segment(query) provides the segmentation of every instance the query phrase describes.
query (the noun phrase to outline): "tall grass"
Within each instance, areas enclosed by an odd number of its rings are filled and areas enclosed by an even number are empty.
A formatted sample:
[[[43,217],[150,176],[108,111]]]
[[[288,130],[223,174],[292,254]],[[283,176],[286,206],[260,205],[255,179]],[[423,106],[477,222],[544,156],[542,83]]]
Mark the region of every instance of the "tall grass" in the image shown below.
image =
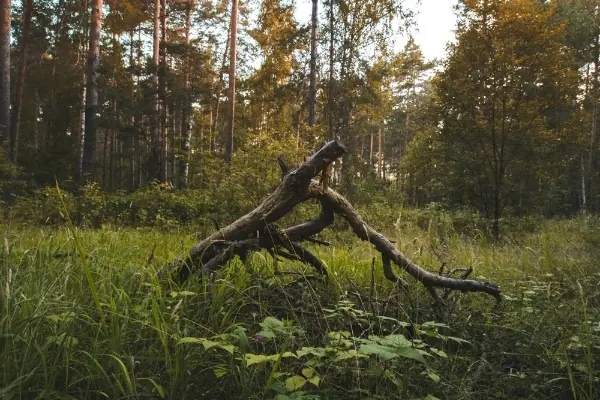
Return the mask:
[[[312,279],[312,272],[298,263],[279,264],[280,269],[294,274],[275,275],[272,258],[261,253],[252,256],[253,275],[237,260],[208,280],[197,278],[181,286],[157,280],[156,271],[196,242],[196,235],[182,231],[158,232],[142,229],[81,231],[72,227],[53,230],[0,226],[0,239],[4,244],[0,252],[0,399],[26,399],[165,398],[169,399],[276,398],[426,398],[460,399],[473,398],[560,398],[595,399],[598,395],[600,330],[599,271],[597,266],[600,238],[597,218],[546,221],[536,232],[518,233],[500,243],[489,242],[484,235],[467,237],[433,219],[425,228],[407,223],[390,232],[403,252],[425,267],[436,271],[444,260],[449,268],[461,265],[474,266],[474,277],[501,284],[505,300],[499,305],[482,294],[455,294],[451,303],[450,334],[470,344],[444,339],[425,323],[437,318],[430,296],[413,280],[408,290],[399,290],[384,279],[378,254],[368,245],[357,241],[347,232],[329,233],[334,246],[315,249],[330,269],[330,280]],[[337,360],[326,355],[305,362],[287,353],[302,350],[337,352],[337,358],[370,337],[401,333],[431,354],[441,351],[445,357],[428,357],[426,367],[411,359],[388,360],[383,356]],[[264,325],[267,317],[283,322],[281,327]],[[250,361],[262,355],[274,357],[256,365]],[[292,385],[303,378],[307,383],[299,390]],[[374,275],[370,266],[376,257]],[[341,353],[340,343],[349,346]]]

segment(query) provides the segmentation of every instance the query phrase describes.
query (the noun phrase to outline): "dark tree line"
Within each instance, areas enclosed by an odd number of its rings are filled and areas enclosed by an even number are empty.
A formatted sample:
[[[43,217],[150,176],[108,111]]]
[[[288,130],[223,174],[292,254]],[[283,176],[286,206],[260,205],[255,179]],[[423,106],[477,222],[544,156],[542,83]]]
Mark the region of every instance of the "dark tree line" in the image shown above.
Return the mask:
[[[81,185],[95,181],[105,190],[135,190],[157,180],[179,188],[201,189],[214,185],[246,155],[269,146],[294,151],[299,159],[328,138],[339,137],[350,150],[331,168],[332,183],[352,200],[364,200],[374,190],[384,191],[389,200],[421,206],[433,202],[449,207],[468,207],[497,222],[506,214],[587,212],[599,209],[600,179],[598,120],[600,15],[594,0],[526,1],[458,0],[456,42],[448,47],[446,59],[427,62],[412,39],[399,51],[394,51],[393,41],[399,31],[410,32],[411,14],[400,1],[312,1],[306,25],[296,21],[294,3],[280,0],[264,0],[254,3],[233,1],[98,0],[4,1],[0,10],[0,139],[6,162],[15,165],[35,185],[52,185],[55,180]]]

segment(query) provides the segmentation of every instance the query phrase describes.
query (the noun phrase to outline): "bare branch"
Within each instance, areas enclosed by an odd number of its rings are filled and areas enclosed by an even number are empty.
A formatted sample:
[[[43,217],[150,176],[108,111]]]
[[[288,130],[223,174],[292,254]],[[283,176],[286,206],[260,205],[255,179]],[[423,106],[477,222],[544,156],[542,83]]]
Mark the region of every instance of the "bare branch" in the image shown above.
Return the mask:
[[[444,276],[444,262],[438,274],[427,271],[409,259],[396,248],[393,242],[367,224],[347,200],[334,190],[318,182],[315,178],[336,159],[345,152],[344,146],[335,140],[329,142],[309,159],[296,169],[290,169],[281,157],[278,162],[282,171],[282,181],[275,191],[253,210],[229,225],[220,229],[194,246],[185,259],[173,262],[170,267],[177,269],[180,280],[185,280],[194,269],[201,268],[204,273],[209,273],[223,266],[235,256],[245,259],[250,252],[265,249],[270,252],[276,265],[278,256],[303,262],[310,265],[323,275],[327,274],[326,264],[310,251],[297,243],[304,241],[327,245],[331,243],[313,238],[333,223],[335,213],[345,219],[359,238],[372,244],[382,255],[384,277],[404,288],[409,285],[393,272],[392,262],[425,286],[432,296],[442,312],[446,312],[445,301],[450,291],[459,290],[465,292],[483,292],[491,295],[500,300],[500,288],[492,283],[466,279],[473,270],[469,268],[459,268],[452,270]],[[310,199],[317,199],[321,206],[321,213],[313,220],[285,229],[280,228],[274,223],[293,209],[296,205]],[[443,299],[435,288],[444,288],[446,292]],[[460,271],[464,271],[461,277],[455,279],[452,275]]]

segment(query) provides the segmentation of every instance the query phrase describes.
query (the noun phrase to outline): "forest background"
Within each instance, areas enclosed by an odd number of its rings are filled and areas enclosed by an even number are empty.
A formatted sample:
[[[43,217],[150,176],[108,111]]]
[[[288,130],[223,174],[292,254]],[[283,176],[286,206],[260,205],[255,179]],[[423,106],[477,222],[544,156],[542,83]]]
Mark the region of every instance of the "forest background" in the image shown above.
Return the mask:
[[[600,5],[597,0],[458,0],[455,4],[456,27],[442,58],[427,60],[413,36],[419,3],[396,0],[313,0],[306,4],[288,0],[2,0],[0,10],[0,188],[1,278],[0,355],[3,359],[0,398],[141,398],[148,396],[175,398],[597,398],[599,379],[600,317],[598,291],[600,180]],[[354,204],[366,221],[395,239],[399,249],[428,269],[450,274],[468,265],[480,280],[499,283],[504,293],[501,307],[476,294],[447,297],[451,312],[442,318],[421,288],[408,291],[383,281],[380,269],[386,262],[346,232],[347,224],[337,220],[325,238],[335,244],[314,250],[329,266],[331,281],[317,283],[301,269],[300,282],[279,274],[276,260],[260,252],[251,262],[263,281],[233,261],[212,282],[203,278],[180,286],[157,281],[156,272],[198,240],[250,211],[282,182],[277,157],[296,166],[333,138],[343,142],[347,151],[332,167],[329,185]],[[310,204],[300,206],[284,222],[307,221],[317,210]]]

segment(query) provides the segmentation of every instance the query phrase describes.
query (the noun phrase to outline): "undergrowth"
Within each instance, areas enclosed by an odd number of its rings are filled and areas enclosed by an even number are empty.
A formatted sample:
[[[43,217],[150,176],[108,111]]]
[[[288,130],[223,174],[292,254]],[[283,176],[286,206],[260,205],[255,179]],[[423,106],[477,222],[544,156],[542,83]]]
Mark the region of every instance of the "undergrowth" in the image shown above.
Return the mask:
[[[497,244],[483,235],[459,233],[444,221],[431,218],[426,224],[401,219],[387,231],[406,255],[433,271],[444,261],[448,267],[472,266],[476,278],[501,284],[504,300],[499,304],[485,295],[455,293],[450,304],[450,319],[441,324],[428,294],[412,279],[407,290],[395,288],[384,278],[376,251],[341,229],[328,234],[334,246],[313,248],[329,266],[329,279],[316,278],[305,266],[291,262],[277,265],[284,275],[276,275],[272,259],[265,252],[253,255],[251,272],[236,260],[210,279],[196,278],[181,286],[157,280],[156,273],[166,263],[186,251],[201,235],[184,230],[113,229],[81,230],[71,227],[46,229],[0,226],[0,283],[0,399],[94,399],[98,398],[235,399],[596,399],[599,395],[600,300],[598,262],[600,238],[597,217],[549,221],[534,231],[523,231]]]

